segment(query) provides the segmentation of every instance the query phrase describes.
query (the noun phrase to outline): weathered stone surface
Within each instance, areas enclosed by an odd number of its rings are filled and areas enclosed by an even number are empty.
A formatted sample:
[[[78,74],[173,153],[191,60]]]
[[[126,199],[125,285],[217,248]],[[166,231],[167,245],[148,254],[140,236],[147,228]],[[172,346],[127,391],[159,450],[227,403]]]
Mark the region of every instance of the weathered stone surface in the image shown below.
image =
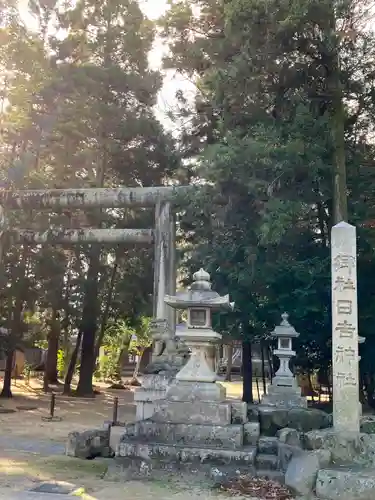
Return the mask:
[[[286,428],[282,429],[277,432],[277,436],[280,442],[281,443],[297,447],[301,447],[301,436],[299,432],[295,429],[291,428]]]
[[[121,243],[144,244],[148,245],[152,243],[154,238],[152,229],[114,229],[49,229],[45,231],[38,231],[23,229],[12,230],[14,242],[32,244],[75,244],[79,243],[86,244],[95,243],[108,244]]]
[[[117,456],[122,457],[128,457],[141,459],[147,461],[154,460],[152,459],[170,461],[177,460],[181,462],[196,462],[201,464],[208,463],[212,465],[216,463],[227,465],[231,463],[237,465],[246,465],[250,466],[254,464],[256,453],[256,447],[245,447],[240,450],[233,450],[205,447],[189,447],[178,445],[164,445],[153,443],[146,443],[142,444],[138,443],[122,442],[119,446]]]
[[[260,453],[277,454],[278,450],[279,443],[278,438],[274,437],[264,436],[261,435],[258,442],[258,450]]]
[[[288,427],[293,428],[299,431],[303,432],[307,432],[314,429],[319,429],[326,428],[330,426],[332,421],[330,415],[320,410],[316,409],[302,409],[297,408],[291,409],[288,413]]]
[[[260,434],[260,426],[259,422],[248,422],[243,425],[244,432],[244,444],[249,445],[256,446],[258,442]]]
[[[85,459],[99,457],[109,457],[113,455],[109,445],[109,430],[96,429],[98,430],[92,430],[81,432],[73,432],[68,435],[68,440],[66,446],[66,455],[73,457],[81,458]]]
[[[322,469],[317,473],[316,488],[316,493],[317,497],[326,500],[374,500],[375,496],[375,469],[364,469],[357,467],[331,467],[333,468]]]
[[[162,401],[156,405],[154,414],[151,419],[156,422],[186,423],[205,424],[229,425],[231,422],[231,418],[232,412],[231,403],[219,403],[196,401],[193,405],[189,402],[178,401],[174,402],[168,402]]]
[[[304,453],[304,452],[300,446],[293,446],[279,442],[278,447],[278,451],[277,451],[279,462],[280,470],[286,471],[292,459]]]
[[[1,205],[13,209],[24,209],[29,208],[38,209],[57,207],[82,208],[98,207],[105,208],[112,208],[128,206],[153,206],[159,201],[173,200],[177,192],[183,192],[192,189],[192,186],[171,187],[167,186],[157,186],[159,187],[117,188],[60,189],[42,190],[2,191],[0,195]]]
[[[329,464],[330,458],[329,451],[325,456],[316,452],[304,452],[298,454],[292,458],[287,468],[285,476],[285,484],[289,487],[296,493],[300,495],[307,495],[311,493],[315,486],[317,475],[320,468]]]
[[[248,413],[247,404],[247,403],[240,401],[231,401],[232,414],[231,419],[231,423],[236,424],[243,424],[247,422],[248,420],[247,411]]]
[[[275,436],[279,430],[288,427],[303,432],[307,432],[313,429],[319,429],[329,427],[331,423],[331,416],[320,410],[314,409],[294,408],[290,409],[281,407],[276,407],[260,405],[256,407],[248,408],[248,416],[249,420],[255,420],[257,414],[259,419],[261,428],[261,434],[269,436]]]
[[[332,227],[331,234],[332,314],[332,369],[333,391],[333,424],[336,432],[358,433],[360,429],[360,408],[358,403],[359,387],[358,352],[358,318],[357,295],[357,261],[356,238],[356,227],[342,221]]]
[[[331,429],[312,431],[304,436],[305,447],[310,450],[319,449],[331,450],[334,463],[341,464],[346,464],[350,463],[359,464],[366,466],[375,466],[375,434],[338,433]]]
[[[278,430],[283,428],[288,427],[288,409],[284,408],[279,408],[264,406],[259,406],[258,410],[259,412],[259,417],[261,433],[267,436],[275,436]]]
[[[375,419],[372,417],[366,416],[361,419],[360,427],[360,431],[363,433],[371,434],[375,434]]]
[[[225,426],[205,424],[205,425],[196,424],[156,422],[148,420],[129,424],[124,427],[124,433],[120,441],[125,443],[128,439],[133,440],[138,438],[143,441],[153,441],[159,443],[172,444],[176,444],[188,446],[208,446],[212,448],[221,448],[238,449],[242,447],[244,442],[244,430],[242,425],[229,425]]]
[[[169,387],[167,395],[167,399],[171,401],[212,401],[222,402],[225,400],[226,392],[225,388],[220,383],[207,383],[203,382],[193,383],[182,381],[178,381]]]

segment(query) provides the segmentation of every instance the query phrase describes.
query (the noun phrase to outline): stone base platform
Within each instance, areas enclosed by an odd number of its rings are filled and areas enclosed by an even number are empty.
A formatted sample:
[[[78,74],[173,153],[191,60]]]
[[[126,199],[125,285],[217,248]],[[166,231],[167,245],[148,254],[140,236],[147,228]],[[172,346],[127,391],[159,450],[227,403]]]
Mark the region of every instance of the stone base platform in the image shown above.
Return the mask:
[[[363,468],[359,466],[349,466],[345,467],[334,467],[325,469],[321,469],[318,473],[316,484],[316,494],[318,498],[326,500],[374,500],[375,496],[375,468]]]
[[[149,475],[154,469],[157,475],[162,467],[176,471],[182,467],[188,471],[199,470],[209,476],[212,468],[216,468],[225,478],[241,469],[248,471],[254,468],[260,431],[259,422],[249,422],[247,416],[247,404],[240,401],[173,401],[162,400],[156,403],[156,410],[151,418],[125,425],[124,427],[111,427],[110,445],[116,456],[115,460],[121,464],[121,476],[136,477],[146,469]]]
[[[262,405],[281,406],[289,408],[297,408],[295,407],[307,408],[307,398],[301,395],[301,389],[295,384],[288,386],[279,385],[275,382],[276,378],[275,378],[272,385],[269,386],[267,394],[263,396],[262,401]]]

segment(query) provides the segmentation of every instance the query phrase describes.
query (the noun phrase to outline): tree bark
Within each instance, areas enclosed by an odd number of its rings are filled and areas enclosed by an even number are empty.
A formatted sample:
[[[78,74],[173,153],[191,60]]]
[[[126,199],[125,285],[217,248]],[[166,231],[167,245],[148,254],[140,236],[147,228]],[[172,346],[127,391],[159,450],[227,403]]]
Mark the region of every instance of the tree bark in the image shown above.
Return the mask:
[[[95,349],[95,363],[96,365],[99,355],[100,348],[103,342],[105,331],[107,324],[112,301],[113,294],[116,278],[118,266],[118,259],[116,255],[116,260],[113,267],[109,286],[108,290],[107,299],[104,312],[103,313],[101,324],[100,331],[96,344]]]
[[[82,331],[80,330],[77,337],[76,345],[72,353],[67,371],[65,379],[64,384],[63,394],[68,395],[71,393],[71,385],[74,372],[77,361],[79,349],[82,341]]]
[[[90,257],[87,278],[85,284],[85,289],[82,319],[80,330],[82,333],[82,342],[81,361],[79,379],[77,390],[77,395],[84,397],[93,397],[94,393],[92,381],[93,377],[95,358],[95,342],[97,327],[97,321],[99,314],[98,287],[98,279],[100,260],[100,247],[92,246],[90,253]]]
[[[44,389],[47,393],[49,384],[58,384],[58,380],[57,361],[59,342],[60,332],[60,324],[57,316],[58,316],[56,309],[54,308],[52,312],[52,316],[48,338],[48,347],[45,366],[44,373]]]
[[[4,377],[3,387],[1,392],[0,395],[1,398],[11,398],[12,396],[11,386],[11,382],[13,366],[14,353],[15,353],[14,349],[11,349],[7,354],[5,370]]]
[[[251,341],[246,339],[242,344],[242,352],[243,374],[243,395],[242,400],[245,402],[250,404],[253,403],[253,392],[252,388],[253,384],[252,375],[252,354]]]

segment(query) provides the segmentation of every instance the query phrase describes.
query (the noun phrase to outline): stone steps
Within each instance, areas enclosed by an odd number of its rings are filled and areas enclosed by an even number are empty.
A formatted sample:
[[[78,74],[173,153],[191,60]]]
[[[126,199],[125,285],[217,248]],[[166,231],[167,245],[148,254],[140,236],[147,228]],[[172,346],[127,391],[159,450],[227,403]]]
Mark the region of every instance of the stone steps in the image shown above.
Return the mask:
[[[258,449],[259,453],[272,454],[277,455],[278,451],[278,438],[274,437],[262,436],[260,436],[258,442]]]
[[[146,461],[155,460],[170,461],[193,462],[200,464],[208,463],[211,464],[234,465],[242,465],[253,466],[257,452],[256,447],[244,447],[240,450],[227,449],[223,448],[213,448],[209,446],[190,446],[175,444],[169,444],[154,442],[131,442],[120,442],[116,451],[116,456],[121,457],[136,458]]]
[[[277,456],[272,454],[260,453],[258,453],[255,460],[255,465],[257,470],[276,471],[278,468],[279,464],[279,460]]]
[[[236,450],[242,448],[244,443],[244,432],[243,425],[224,425],[224,426],[208,424],[166,423],[147,420],[129,424],[123,428],[123,439],[127,441],[140,440],[162,443],[169,445],[198,446],[204,445],[213,448],[223,448]]]

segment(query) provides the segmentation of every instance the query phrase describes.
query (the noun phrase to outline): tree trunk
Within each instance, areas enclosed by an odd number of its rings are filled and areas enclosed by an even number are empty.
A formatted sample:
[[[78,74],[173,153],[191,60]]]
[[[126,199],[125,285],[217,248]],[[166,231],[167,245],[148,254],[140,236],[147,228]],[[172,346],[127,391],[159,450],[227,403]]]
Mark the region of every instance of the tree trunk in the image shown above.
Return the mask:
[[[118,266],[118,259],[116,255],[116,260],[113,267],[109,286],[108,290],[107,299],[104,312],[102,318],[100,332],[96,343],[95,350],[95,363],[96,365],[99,355],[100,348],[103,342],[105,331],[107,324],[110,310],[111,306],[116,277]]]
[[[58,319],[56,310],[53,309],[49,332],[48,337],[48,347],[44,371],[44,389],[47,393],[49,384],[53,384],[57,385],[58,381],[57,360],[59,343],[60,331],[60,324]]]
[[[96,246],[92,246],[90,253],[90,258],[87,278],[85,284],[85,291],[82,318],[80,329],[82,333],[82,342],[81,361],[79,379],[77,390],[77,395],[84,397],[93,397],[94,393],[92,381],[93,377],[95,358],[95,340],[97,328],[97,322],[99,314],[98,287],[98,279],[100,260],[100,247]]]
[[[12,348],[7,354],[3,386],[1,394],[0,392],[0,397],[3,398],[12,398],[11,384],[12,372],[13,368],[13,364],[14,354],[15,352]]]
[[[227,348],[228,356],[226,371],[226,375],[225,380],[227,381],[231,381],[233,354],[233,341],[229,341],[231,342],[228,345],[228,350]]]
[[[243,395],[242,400],[247,403],[252,404],[253,402],[253,394],[252,367],[252,355],[251,340],[244,340],[242,344],[242,348],[243,378]]]
[[[77,362],[78,354],[82,340],[82,331],[79,331],[77,338],[76,345],[72,353],[65,379],[64,384],[63,394],[69,395],[71,392],[71,386],[72,380],[74,373],[75,367]]]

